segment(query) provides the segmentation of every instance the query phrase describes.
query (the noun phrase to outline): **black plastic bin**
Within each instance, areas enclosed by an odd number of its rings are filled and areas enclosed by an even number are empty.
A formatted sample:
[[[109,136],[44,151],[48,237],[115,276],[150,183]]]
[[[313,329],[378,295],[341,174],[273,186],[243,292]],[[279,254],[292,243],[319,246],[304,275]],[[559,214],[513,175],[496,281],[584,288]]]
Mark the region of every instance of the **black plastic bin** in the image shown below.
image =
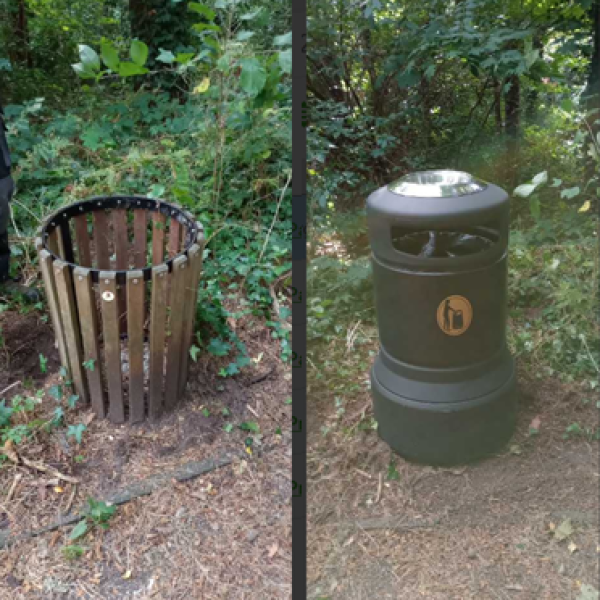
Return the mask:
[[[367,204],[380,348],[371,372],[375,414],[380,436],[395,450],[408,459],[429,464],[448,465],[465,463],[500,450],[513,434],[516,419],[517,397],[515,366],[506,344],[507,259],[509,223],[509,200],[506,192],[494,185],[480,181],[466,173],[451,171],[426,171],[409,175],[370,194]]]

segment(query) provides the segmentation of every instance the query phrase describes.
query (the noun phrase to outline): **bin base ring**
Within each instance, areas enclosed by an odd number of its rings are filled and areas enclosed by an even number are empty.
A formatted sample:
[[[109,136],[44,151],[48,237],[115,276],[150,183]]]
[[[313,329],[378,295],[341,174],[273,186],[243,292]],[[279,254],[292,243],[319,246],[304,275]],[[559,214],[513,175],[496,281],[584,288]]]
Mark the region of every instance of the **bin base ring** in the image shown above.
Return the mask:
[[[515,370],[513,369],[509,378],[502,386],[480,398],[476,404],[456,402],[435,405],[423,403],[421,407],[413,400],[406,399],[382,386],[377,376],[377,361],[371,371],[371,386],[374,399],[374,415],[378,425],[379,436],[396,452],[408,461],[436,466],[453,466],[470,463],[500,451],[513,435],[516,423],[518,391]],[[470,382],[465,382],[466,389]]]

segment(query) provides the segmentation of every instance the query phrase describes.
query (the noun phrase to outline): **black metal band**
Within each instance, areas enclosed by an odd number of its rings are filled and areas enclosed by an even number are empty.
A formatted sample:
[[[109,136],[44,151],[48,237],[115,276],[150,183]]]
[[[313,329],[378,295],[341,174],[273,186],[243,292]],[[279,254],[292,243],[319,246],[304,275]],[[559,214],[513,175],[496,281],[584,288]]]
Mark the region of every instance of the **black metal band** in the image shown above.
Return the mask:
[[[54,260],[59,260],[66,263],[69,267],[74,268],[79,267],[74,261],[72,243],[69,228],[69,223],[72,218],[97,211],[109,209],[140,210],[145,210],[149,212],[157,212],[176,220],[187,228],[183,251],[178,254],[164,261],[170,272],[174,261],[180,256],[186,255],[191,247],[196,241],[199,231],[198,225],[191,215],[178,206],[160,200],[139,196],[120,196],[98,196],[61,208],[46,219],[41,229],[41,236],[44,249],[48,251]],[[152,278],[152,270],[156,265],[138,269],[120,270],[88,268],[93,282],[98,284],[100,272],[114,272],[118,284],[125,284],[127,273],[132,270],[141,271],[146,282]],[[53,253],[47,244],[48,237],[57,227],[61,229],[65,246],[66,257],[62,258]]]

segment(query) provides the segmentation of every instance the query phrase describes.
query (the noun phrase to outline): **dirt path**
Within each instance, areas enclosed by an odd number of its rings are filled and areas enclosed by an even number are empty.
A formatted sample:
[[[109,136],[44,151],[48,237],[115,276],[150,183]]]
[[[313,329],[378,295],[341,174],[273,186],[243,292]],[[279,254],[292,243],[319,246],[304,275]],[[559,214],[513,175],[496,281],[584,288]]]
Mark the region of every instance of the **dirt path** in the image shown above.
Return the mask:
[[[384,599],[473,600],[557,600],[598,598],[586,585],[598,588],[599,443],[582,433],[563,440],[566,428],[575,422],[594,431],[598,429],[597,395],[554,381],[521,381],[522,397],[517,433],[504,453],[465,468],[437,469],[410,464],[393,454],[370,427],[370,395],[364,384],[368,372],[356,368],[349,381],[358,391],[345,395],[324,383],[329,379],[325,363],[319,377],[310,378],[308,479],[309,499],[309,599],[334,600]],[[345,360],[335,361],[335,369],[347,369],[346,363],[370,362],[376,347],[374,342]],[[540,422],[538,435],[529,435],[530,425],[536,416]],[[568,532],[570,522],[573,532],[560,542],[560,526]],[[337,356],[335,348],[328,348],[327,356]],[[339,412],[340,395],[344,397],[343,413]]]
[[[237,323],[237,332],[256,362],[238,377],[224,379],[217,376],[220,367],[214,357],[203,356],[193,365],[187,397],[180,409],[155,424],[117,426],[95,420],[85,408],[67,414],[68,422],[89,422],[80,446],[61,431],[26,442],[22,452],[80,480],[78,485],[60,482],[19,465],[0,464],[0,529],[17,534],[49,524],[84,505],[88,496],[100,500],[136,482],[186,464],[232,453],[245,457],[189,482],[171,482],[155,492],[119,507],[107,530],[96,529],[78,542],[85,554],[76,560],[67,560],[63,554],[72,525],[17,544],[0,552],[0,599],[166,599],[285,599],[291,596],[291,434],[289,430],[291,383],[290,369],[279,361],[279,348],[264,325],[256,322]],[[0,381],[8,385],[28,378],[31,389],[46,389],[39,417],[50,415],[56,403],[47,390],[57,383],[55,350],[47,342],[51,332],[30,315],[27,329],[37,331],[43,342],[49,366],[47,375],[39,372],[38,344],[28,344],[16,370],[14,348],[23,345],[11,332],[17,316],[3,317],[6,356],[13,358],[11,371],[0,371]],[[241,430],[237,425],[250,421],[258,425],[260,433]],[[29,393],[20,383],[6,395]],[[251,455],[244,451],[248,435],[254,438]]]

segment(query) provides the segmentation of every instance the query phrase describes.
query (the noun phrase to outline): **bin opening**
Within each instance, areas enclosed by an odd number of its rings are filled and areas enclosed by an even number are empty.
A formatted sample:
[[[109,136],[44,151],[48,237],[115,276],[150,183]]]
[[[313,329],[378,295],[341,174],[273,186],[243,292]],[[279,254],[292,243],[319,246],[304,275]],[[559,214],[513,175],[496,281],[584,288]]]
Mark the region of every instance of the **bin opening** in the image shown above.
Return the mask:
[[[400,227],[393,227],[392,232],[392,242],[395,249],[401,252],[415,256],[426,258],[448,258],[468,256],[489,250],[496,244],[499,238],[497,231],[481,227],[467,231],[408,230]]]

